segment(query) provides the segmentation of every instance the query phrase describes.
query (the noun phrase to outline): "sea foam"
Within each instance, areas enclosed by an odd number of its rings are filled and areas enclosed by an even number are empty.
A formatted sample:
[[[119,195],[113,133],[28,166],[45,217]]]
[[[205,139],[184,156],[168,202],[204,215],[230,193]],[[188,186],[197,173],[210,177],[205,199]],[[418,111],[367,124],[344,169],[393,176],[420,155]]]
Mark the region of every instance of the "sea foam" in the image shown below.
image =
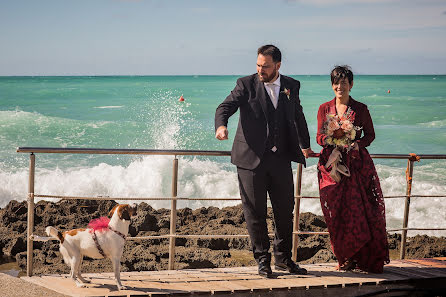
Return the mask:
[[[110,165],[102,163],[92,167],[65,169],[36,169],[35,193],[58,195],[121,198],[123,202],[131,202],[127,198],[154,198],[171,197],[173,156],[146,156],[134,160],[127,166]],[[193,158],[180,156],[178,174],[178,197],[185,198],[239,198],[239,192],[236,172],[234,166],[200,157]],[[417,198],[412,198],[409,219],[409,227],[426,228],[444,228],[444,206],[445,198]],[[26,201],[27,192],[28,170],[24,169],[13,173],[0,169],[0,207],[4,207],[11,199]],[[415,169],[412,194],[433,195],[444,195],[446,188],[442,170],[434,170],[432,165],[421,165]],[[377,164],[377,170],[379,175],[384,196],[405,195],[406,187],[405,168],[399,168]],[[404,207],[404,198],[391,198],[385,200],[386,206],[387,229],[400,228],[402,224]],[[316,164],[303,170],[302,189],[302,196],[318,196],[318,189]],[[177,203],[179,208],[188,207],[193,209],[212,206],[221,207],[236,205],[241,201],[207,200],[181,200]],[[302,199],[301,206],[301,212],[311,212],[322,215],[319,199]],[[156,200],[148,200],[147,203],[156,208],[170,208],[170,201]],[[444,236],[444,231],[410,231],[408,235],[424,234]],[[58,199],[46,199],[56,201]]]
[[[112,109],[121,108],[124,106],[98,106],[93,108],[102,109]]]
[[[424,127],[439,128],[446,127],[446,119],[442,120],[440,120],[432,121],[424,123],[420,123],[419,125]]]

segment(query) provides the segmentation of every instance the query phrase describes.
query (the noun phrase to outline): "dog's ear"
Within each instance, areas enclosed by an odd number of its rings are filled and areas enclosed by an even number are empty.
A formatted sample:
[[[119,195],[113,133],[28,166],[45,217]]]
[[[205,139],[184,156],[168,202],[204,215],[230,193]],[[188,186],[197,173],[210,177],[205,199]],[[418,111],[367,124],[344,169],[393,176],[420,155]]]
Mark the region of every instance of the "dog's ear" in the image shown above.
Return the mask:
[[[130,216],[131,216],[128,203],[123,205],[120,205],[118,208],[118,215],[121,220],[130,220]]]
[[[119,210],[121,211],[121,215],[118,217],[122,220],[130,221],[130,214],[129,207],[130,206],[126,205],[125,206],[120,208]]]
[[[136,206],[130,206],[127,204],[123,204],[121,205],[117,204],[110,212],[110,217],[113,216],[114,213],[116,209],[116,211],[119,218],[119,219],[124,220],[131,220],[131,218],[129,217],[136,215]]]
[[[116,204],[109,213],[109,215],[110,219],[113,215],[116,209],[119,205],[120,204]]]
[[[129,212],[130,216],[136,216],[137,214],[137,206],[136,204],[133,204],[129,205]]]

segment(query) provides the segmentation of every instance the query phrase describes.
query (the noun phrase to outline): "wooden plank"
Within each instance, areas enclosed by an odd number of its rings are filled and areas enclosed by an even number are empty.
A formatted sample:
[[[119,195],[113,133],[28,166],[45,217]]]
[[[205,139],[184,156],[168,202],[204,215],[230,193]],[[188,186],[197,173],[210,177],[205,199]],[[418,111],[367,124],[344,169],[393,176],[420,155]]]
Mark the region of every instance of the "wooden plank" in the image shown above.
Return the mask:
[[[303,278],[304,277],[296,278],[290,278],[282,279],[287,282],[286,283],[290,290],[291,289],[311,289],[324,288],[328,285],[335,285],[336,283],[337,282],[333,283],[330,279],[326,280],[319,277],[309,276],[311,277],[307,277]]]
[[[341,287],[379,285],[404,283],[419,279],[434,280],[440,278],[446,278],[446,269],[436,267],[431,264],[438,260],[421,259],[420,261],[416,260],[393,261],[384,267],[384,274],[379,274],[336,271],[336,263],[330,263],[303,265],[308,271],[309,275],[294,275],[287,272],[274,271],[274,278],[268,279],[258,276],[257,267],[247,267],[166,271],[123,272],[121,278],[123,285],[127,286],[129,290],[117,291],[113,273],[86,273],[82,275],[93,282],[86,288],[77,288],[75,284],[67,274],[61,275],[46,275],[22,278],[29,281],[66,295],[75,296],[156,296],[174,295],[181,296],[207,294],[216,294],[227,295],[235,293],[266,293],[271,294],[278,293],[282,290],[315,290],[323,288],[332,289],[338,293]]]
[[[384,270],[385,273],[381,274],[376,274],[357,272],[349,272],[334,270],[333,267],[326,267],[321,267],[320,271],[311,271],[314,275],[325,278],[333,278],[341,284],[345,286],[354,285],[356,282],[360,285],[370,285],[384,283],[392,283],[401,280],[406,279],[400,275],[390,274],[392,273],[386,273],[386,267]]]
[[[210,293],[210,289],[200,287],[190,283],[163,283],[147,281],[130,281],[126,283],[134,291],[146,292],[152,294],[165,294],[182,295],[186,295],[202,293]]]
[[[407,267],[423,267],[423,266],[416,263],[410,262],[406,260],[393,260],[388,264],[385,266],[396,267],[402,267],[400,268]]]
[[[397,267],[387,267],[387,270],[395,274],[398,274],[404,276],[409,279],[419,279],[428,278],[427,276],[422,274],[418,273],[411,272],[406,269],[401,268]]]
[[[238,293],[245,292],[243,293],[251,292],[251,288],[238,284],[237,284],[232,281],[220,281],[214,280],[216,281],[205,281],[198,283],[201,286],[205,287],[210,288],[212,294],[224,294],[222,293],[230,294],[234,292],[240,292]]]
[[[385,267],[384,266],[384,270],[382,274],[380,274],[381,280],[380,280],[376,283],[381,284],[389,284],[406,282],[408,281],[407,277],[403,276],[402,275],[393,273]]]
[[[73,281],[69,278],[47,277],[44,276],[39,278],[38,283],[40,285],[48,288],[54,291],[70,296],[107,296],[110,290],[103,288],[96,288],[94,284],[93,285],[89,284],[89,287],[85,288],[78,288]]]
[[[21,277],[21,279],[25,280],[31,283],[41,286],[50,290],[55,291],[59,293],[64,294],[71,296],[71,294],[67,294],[66,289],[67,288],[59,288],[56,286],[58,285],[54,286],[54,283],[44,281],[38,276],[34,276],[30,277]]]
[[[73,281],[68,278],[59,278],[64,281],[60,286],[60,290],[56,290],[61,293],[72,296],[119,296],[144,295],[148,296],[152,293],[166,295],[174,293],[178,293],[176,289],[169,292],[164,292],[156,288],[155,286],[144,289],[141,282],[136,282],[137,286],[133,287],[134,283],[130,281],[122,281],[123,285],[128,287],[128,290],[117,291],[116,284],[114,278],[106,277],[100,275],[94,275],[88,276],[93,283],[89,284],[88,283],[86,288],[77,288]],[[52,278],[41,278],[41,282],[49,284],[54,291],[56,286],[60,285]],[[180,292],[184,294],[184,291]]]
[[[428,267],[445,268],[446,270],[446,261],[443,261],[435,259],[413,259],[409,260],[406,260],[407,262],[420,264],[423,265],[430,266]]]
[[[181,283],[195,281],[200,280],[200,278],[196,276],[194,276],[186,275],[173,278],[160,278],[149,275],[139,275],[137,276],[131,277],[130,280],[138,280],[142,281],[146,280],[155,282],[166,283],[171,283],[169,282],[176,283]]]
[[[346,285],[356,285],[358,286],[362,283],[356,279],[351,278],[346,276],[342,274],[331,271],[323,271],[319,272],[314,272],[314,276],[315,275],[321,279],[324,283],[326,288],[331,287],[343,287]]]
[[[270,290],[270,286],[266,280],[268,279],[251,279],[249,280],[237,280],[231,281],[231,283],[240,287],[241,286],[248,289],[253,292],[268,291]]]
[[[261,278],[263,279],[251,280],[235,281],[231,281],[231,284],[235,283],[249,288],[254,292],[261,291],[277,290],[284,289],[298,289],[296,288],[306,289],[307,284],[306,279],[298,278],[293,279],[277,278],[265,279],[267,278]]]
[[[426,271],[426,266],[419,264],[421,263],[408,262],[405,260],[393,260],[392,262],[384,267],[384,274],[372,274],[360,273],[353,275],[349,273],[353,272],[337,272],[340,273],[344,273],[342,276],[346,284],[353,278],[357,277],[361,279],[357,281],[362,285],[367,284],[371,284],[375,282],[379,284],[406,281],[410,279],[432,277],[436,276],[430,271]],[[328,272],[329,274],[333,274],[335,271],[330,272],[329,266],[325,265],[319,265],[319,270]],[[322,275],[321,273],[317,273],[315,274]]]
[[[348,286],[359,286],[363,283],[365,282],[372,283],[369,281],[364,281],[366,278],[364,274],[357,273],[345,271],[326,271],[324,275],[324,277],[328,276],[332,276],[337,277],[339,281],[342,285],[343,287]]]
[[[409,273],[411,273],[417,275],[424,276],[427,278],[437,278],[446,277],[446,274],[433,268],[405,268],[404,270]]]

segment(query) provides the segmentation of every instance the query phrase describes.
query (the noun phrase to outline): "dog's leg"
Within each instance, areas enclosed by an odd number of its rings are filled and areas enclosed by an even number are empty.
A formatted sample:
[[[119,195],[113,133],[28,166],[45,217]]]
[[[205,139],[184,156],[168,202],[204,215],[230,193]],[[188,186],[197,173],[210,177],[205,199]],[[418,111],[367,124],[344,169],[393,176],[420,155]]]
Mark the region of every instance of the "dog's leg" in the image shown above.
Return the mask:
[[[76,267],[75,256],[70,253],[69,249],[67,249],[67,246],[69,247],[69,244],[65,244],[66,246],[62,246],[61,244],[60,251],[63,256],[65,263],[70,266],[70,277],[76,284],[76,274],[75,276]]]
[[[83,256],[81,256],[78,266],[77,271],[77,277],[79,280],[81,282],[85,284],[86,283],[91,283],[91,281],[83,278],[81,274],[81,269],[83,260]]]
[[[120,275],[120,258],[116,257],[112,257],[114,258],[111,258],[112,263],[115,277],[118,289],[119,290],[123,290],[127,289],[126,287],[121,284]]]
[[[85,287],[85,284],[84,284],[77,279],[77,277],[79,273],[78,269],[79,269],[81,258],[82,256],[78,253],[76,253],[76,254],[72,256],[71,261],[71,275],[70,275],[72,279],[75,283],[77,287],[81,287],[79,288]]]

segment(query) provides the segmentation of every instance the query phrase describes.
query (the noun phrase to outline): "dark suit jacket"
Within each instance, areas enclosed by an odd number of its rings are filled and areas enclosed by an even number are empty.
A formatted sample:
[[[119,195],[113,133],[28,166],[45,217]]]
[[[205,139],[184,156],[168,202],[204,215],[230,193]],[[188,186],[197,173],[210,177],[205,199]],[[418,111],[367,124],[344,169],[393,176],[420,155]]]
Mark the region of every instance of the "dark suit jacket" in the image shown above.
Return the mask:
[[[265,89],[263,82],[259,81],[257,73],[249,76],[238,78],[236,86],[227,98],[217,107],[215,117],[215,129],[221,126],[227,126],[229,117],[233,115],[239,108],[240,114],[238,126],[235,136],[231,154],[231,162],[235,165],[247,169],[253,169],[258,166],[264,154],[267,137],[267,102],[270,98]],[[305,158],[302,153],[301,148],[310,148],[310,139],[307,125],[300,102],[299,95],[300,82],[290,77],[281,75],[280,99],[284,99],[288,127],[288,146],[282,153],[282,155],[292,161],[305,164]],[[290,90],[290,95],[289,100],[284,92],[285,88]]]

